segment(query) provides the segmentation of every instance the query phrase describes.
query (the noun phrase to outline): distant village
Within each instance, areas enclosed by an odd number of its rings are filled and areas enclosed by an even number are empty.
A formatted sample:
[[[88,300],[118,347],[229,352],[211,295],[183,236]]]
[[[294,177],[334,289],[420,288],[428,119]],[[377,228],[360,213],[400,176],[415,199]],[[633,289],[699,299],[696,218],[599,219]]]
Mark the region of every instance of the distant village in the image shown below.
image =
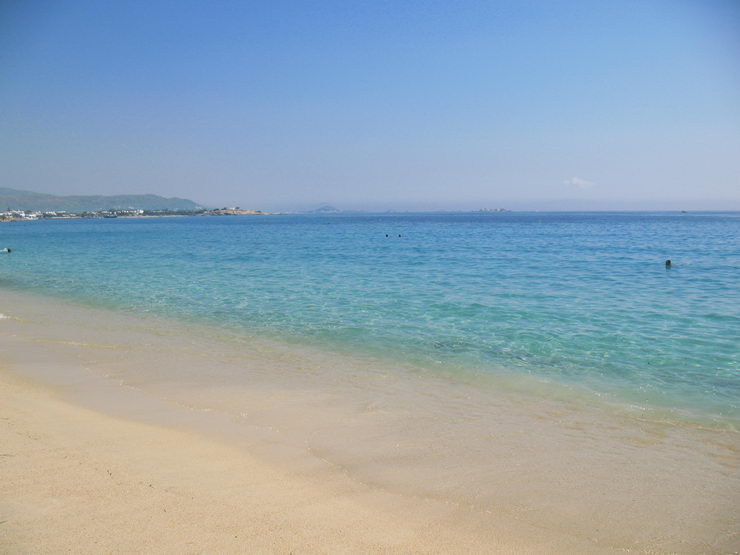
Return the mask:
[[[238,207],[224,208],[214,209],[178,210],[169,210],[115,209],[96,211],[70,212],[64,211],[45,211],[7,210],[0,213],[0,221],[19,221],[61,219],[96,218],[130,218],[176,216],[212,216],[235,215],[264,215],[268,213],[257,210],[245,210]]]
[[[62,219],[99,218],[135,218],[181,216],[213,216],[295,214],[329,215],[343,213],[347,214],[360,213],[351,211],[344,212],[328,205],[308,212],[266,212],[258,210],[249,210],[238,207],[229,207],[210,209],[201,208],[195,209],[113,209],[93,211],[82,211],[78,212],[58,210],[54,211],[26,210],[17,210],[8,208],[5,212],[0,212],[0,222],[50,220]],[[493,213],[508,212],[509,210],[502,208],[485,208],[475,211],[479,213]],[[390,210],[386,213],[395,213],[396,211]]]

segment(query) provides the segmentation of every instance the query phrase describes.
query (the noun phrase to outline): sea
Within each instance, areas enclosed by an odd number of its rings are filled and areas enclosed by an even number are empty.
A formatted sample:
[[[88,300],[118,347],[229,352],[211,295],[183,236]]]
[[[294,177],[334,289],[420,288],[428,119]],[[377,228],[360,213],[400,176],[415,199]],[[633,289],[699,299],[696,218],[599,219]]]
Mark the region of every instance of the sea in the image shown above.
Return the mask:
[[[0,255],[0,287],[135,314],[152,314],[227,332],[373,360],[387,368],[417,368],[426,373],[482,379],[525,387],[547,388],[593,402],[624,406],[732,429],[740,425],[740,213],[732,212],[482,212],[478,213],[413,213],[180,217],[20,221],[0,224],[0,246],[13,250]]]

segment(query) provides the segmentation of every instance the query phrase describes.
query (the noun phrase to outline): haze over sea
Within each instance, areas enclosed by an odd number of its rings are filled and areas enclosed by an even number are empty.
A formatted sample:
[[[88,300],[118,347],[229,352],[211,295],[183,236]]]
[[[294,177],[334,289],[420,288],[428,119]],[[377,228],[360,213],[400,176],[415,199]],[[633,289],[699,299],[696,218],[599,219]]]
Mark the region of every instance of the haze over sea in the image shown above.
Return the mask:
[[[740,420],[740,213],[479,213],[237,216],[13,222],[2,226],[2,245],[14,250],[2,259],[1,286],[43,293],[135,313],[145,311],[238,332],[377,359],[392,369],[394,363],[457,375],[488,376],[554,387],[586,397],[735,428]],[[673,260],[673,268],[663,266],[666,258]]]

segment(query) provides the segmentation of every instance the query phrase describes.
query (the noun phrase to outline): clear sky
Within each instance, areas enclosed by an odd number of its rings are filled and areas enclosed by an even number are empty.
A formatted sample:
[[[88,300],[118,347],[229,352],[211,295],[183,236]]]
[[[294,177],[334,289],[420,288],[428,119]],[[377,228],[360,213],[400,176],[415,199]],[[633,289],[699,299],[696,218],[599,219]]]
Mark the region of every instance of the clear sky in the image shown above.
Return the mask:
[[[0,0],[0,186],[61,194],[151,193],[188,197],[205,204],[274,209],[307,208],[327,201],[342,208],[679,208],[740,208],[740,0],[718,0],[364,1],[84,1]]]

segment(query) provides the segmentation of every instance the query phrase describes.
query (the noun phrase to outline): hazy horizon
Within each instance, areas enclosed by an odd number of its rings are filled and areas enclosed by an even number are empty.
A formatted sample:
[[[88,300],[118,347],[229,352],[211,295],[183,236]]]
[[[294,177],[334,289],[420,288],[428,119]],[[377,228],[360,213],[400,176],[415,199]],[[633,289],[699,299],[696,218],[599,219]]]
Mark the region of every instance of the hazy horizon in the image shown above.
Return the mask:
[[[489,208],[570,210],[740,210],[740,4],[726,0],[631,2],[533,1],[392,3],[388,2],[253,3],[71,1],[55,4],[8,1],[0,5],[0,97],[5,113],[0,125],[0,186],[54,194],[154,194],[189,198],[208,206],[237,206],[266,210],[300,210],[327,203],[349,210],[452,210]]]
[[[656,199],[641,201],[595,201],[584,199],[533,200],[529,201],[514,200],[446,202],[399,201],[393,204],[381,201],[370,203],[338,203],[327,200],[262,206],[253,206],[248,204],[203,202],[201,199],[184,197],[176,194],[171,197],[186,198],[208,208],[237,207],[247,209],[257,209],[269,212],[309,212],[327,206],[341,211],[377,213],[390,212],[458,212],[502,209],[513,211],[551,211],[555,212],[580,211],[669,211],[728,212],[740,211],[740,202],[705,199],[665,200]],[[122,195],[144,195],[153,193],[141,191],[123,191],[108,193],[113,196]],[[59,196],[94,195],[98,193],[77,193],[73,195],[58,192]]]

